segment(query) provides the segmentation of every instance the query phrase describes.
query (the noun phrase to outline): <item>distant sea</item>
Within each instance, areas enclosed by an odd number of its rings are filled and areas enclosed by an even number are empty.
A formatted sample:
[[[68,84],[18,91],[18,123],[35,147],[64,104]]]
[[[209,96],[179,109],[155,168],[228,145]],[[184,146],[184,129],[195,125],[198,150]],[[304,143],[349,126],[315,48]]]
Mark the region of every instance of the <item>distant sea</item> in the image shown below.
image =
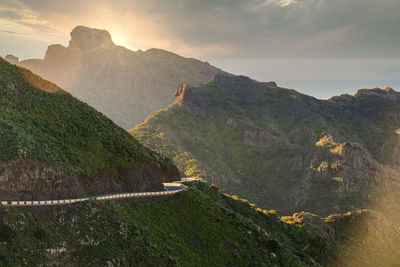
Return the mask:
[[[266,59],[256,58],[219,58],[210,60],[210,63],[226,71],[236,74],[240,74],[248,76],[259,81],[276,81],[279,86],[293,89],[320,99],[328,99],[333,96],[347,93],[354,94],[358,89],[365,88],[382,88],[391,87],[400,92],[400,59],[396,58],[314,58],[310,59],[302,58]]]

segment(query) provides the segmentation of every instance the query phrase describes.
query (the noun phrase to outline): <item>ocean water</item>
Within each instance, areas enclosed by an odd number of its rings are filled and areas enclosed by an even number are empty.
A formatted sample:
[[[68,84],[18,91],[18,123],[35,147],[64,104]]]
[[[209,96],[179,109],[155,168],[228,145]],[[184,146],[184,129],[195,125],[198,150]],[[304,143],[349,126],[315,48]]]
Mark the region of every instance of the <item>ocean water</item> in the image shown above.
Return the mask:
[[[333,96],[347,93],[354,94],[358,89],[365,88],[382,88],[391,87],[399,92],[400,88],[400,58],[285,58],[281,59],[277,58],[216,58],[208,60],[210,63],[222,69],[235,74],[239,74],[248,76],[259,81],[273,81],[277,82],[279,86],[293,89],[320,99],[328,99]]]

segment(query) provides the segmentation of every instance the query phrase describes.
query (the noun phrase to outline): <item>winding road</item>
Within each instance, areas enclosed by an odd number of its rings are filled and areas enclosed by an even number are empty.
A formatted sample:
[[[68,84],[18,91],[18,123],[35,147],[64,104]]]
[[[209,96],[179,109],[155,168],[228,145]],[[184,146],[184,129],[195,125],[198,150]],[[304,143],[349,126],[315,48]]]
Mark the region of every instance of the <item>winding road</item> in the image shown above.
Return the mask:
[[[163,183],[164,187],[164,191],[152,192],[143,192],[123,193],[109,194],[90,197],[74,199],[51,200],[29,201],[1,201],[0,205],[13,206],[44,206],[61,205],[65,205],[92,200],[108,200],[113,199],[136,198],[167,195],[172,195],[184,190],[186,190],[186,186],[180,182],[182,181],[170,183]],[[183,181],[189,181],[188,179]]]

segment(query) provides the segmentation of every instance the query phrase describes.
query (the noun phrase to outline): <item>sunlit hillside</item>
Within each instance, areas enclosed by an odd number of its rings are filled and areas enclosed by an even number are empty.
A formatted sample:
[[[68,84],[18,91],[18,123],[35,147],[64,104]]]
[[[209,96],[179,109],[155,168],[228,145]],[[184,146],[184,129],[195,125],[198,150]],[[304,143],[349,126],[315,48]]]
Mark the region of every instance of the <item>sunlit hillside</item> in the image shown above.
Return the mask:
[[[263,208],[276,209],[283,214],[289,214],[301,210],[311,211],[321,215],[347,211],[352,209],[369,207],[388,189],[398,188],[400,180],[398,160],[400,119],[397,115],[400,111],[400,94],[390,88],[384,89],[359,90],[355,96],[343,95],[324,101],[290,90],[278,87],[275,83],[261,83],[242,76],[236,77],[217,75],[209,83],[195,87],[184,85],[178,88],[175,102],[167,108],[154,113],[129,132],[150,148],[171,158],[185,175],[197,175],[217,184],[227,192],[245,197]]]

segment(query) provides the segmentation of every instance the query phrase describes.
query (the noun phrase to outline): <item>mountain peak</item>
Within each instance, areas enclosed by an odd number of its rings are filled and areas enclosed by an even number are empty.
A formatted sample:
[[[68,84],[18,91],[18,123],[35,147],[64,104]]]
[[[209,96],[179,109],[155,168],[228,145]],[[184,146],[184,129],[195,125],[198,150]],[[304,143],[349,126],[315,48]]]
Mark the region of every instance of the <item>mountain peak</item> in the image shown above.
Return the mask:
[[[199,94],[195,91],[193,87],[185,83],[180,85],[179,85],[175,93],[175,98],[176,96],[174,103],[177,104],[182,104],[189,108],[193,111],[197,112],[202,113],[206,110],[207,106]]]
[[[209,81],[214,73],[223,71],[209,64],[193,58],[186,58],[168,51],[160,49],[150,49],[146,51],[134,52],[122,46],[115,45],[109,32],[105,30],[94,29],[83,26],[76,26],[71,33],[71,40],[68,47],[58,44],[54,44],[49,46],[43,59],[36,59],[22,60],[19,65],[27,68],[47,79],[54,82],[62,88],[66,88],[73,95],[95,107],[115,121],[121,126],[128,129],[145,119],[148,114],[162,107],[169,106],[174,100],[173,93],[179,84],[186,82],[193,84],[202,84]]]
[[[70,46],[75,43],[79,48],[83,49],[102,48],[108,49],[115,46],[114,42],[113,42],[110,34],[108,31],[101,29],[96,29],[83,26],[76,26],[70,34],[71,36]]]

